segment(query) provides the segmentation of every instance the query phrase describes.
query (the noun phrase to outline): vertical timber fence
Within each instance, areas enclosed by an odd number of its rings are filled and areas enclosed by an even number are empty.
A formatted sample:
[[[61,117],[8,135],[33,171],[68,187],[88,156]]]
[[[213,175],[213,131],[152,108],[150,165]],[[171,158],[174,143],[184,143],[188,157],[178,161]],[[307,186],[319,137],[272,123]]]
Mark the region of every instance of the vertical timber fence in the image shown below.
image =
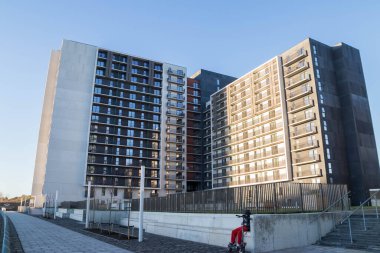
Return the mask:
[[[347,185],[328,184],[296,183],[272,183],[267,184],[247,186],[231,188],[217,189],[185,193],[171,194],[164,197],[156,197],[144,199],[144,211],[159,212],[213,213],[241,213],[248,209],[253,213],[284,213],[307,212],[317,212],[322,211],[333,203],[342,198],[341,202],[336,207],[337,210],[347,210],[349,207],[349,200],[347,196]],[[132,211],[139,211],[139,199],[132,199]]]

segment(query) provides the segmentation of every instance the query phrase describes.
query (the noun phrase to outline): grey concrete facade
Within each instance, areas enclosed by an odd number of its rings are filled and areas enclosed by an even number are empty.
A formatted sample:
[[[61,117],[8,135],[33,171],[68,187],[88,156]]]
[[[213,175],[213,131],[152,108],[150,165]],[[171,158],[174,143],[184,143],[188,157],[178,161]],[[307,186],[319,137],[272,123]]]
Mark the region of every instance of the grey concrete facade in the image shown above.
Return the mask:
[[[85,174],[84,168],[87,158],[88,138],[95,67],[95,61],[98,48],[80,43],[64,40],[60,52],[59,64],[56,53],[52,54],[52,68],[49,72],[42,119],[41,123],[44,127],[39,138],[39,148],[37,154],[35,174],[32,195],[37,196],[48,195],[55,196],[55,192],[58,191],[60,199],[65,200],[69,199],[75,201],[83,199]],[[42,202],[36,199],[36,206],[41,206]]]

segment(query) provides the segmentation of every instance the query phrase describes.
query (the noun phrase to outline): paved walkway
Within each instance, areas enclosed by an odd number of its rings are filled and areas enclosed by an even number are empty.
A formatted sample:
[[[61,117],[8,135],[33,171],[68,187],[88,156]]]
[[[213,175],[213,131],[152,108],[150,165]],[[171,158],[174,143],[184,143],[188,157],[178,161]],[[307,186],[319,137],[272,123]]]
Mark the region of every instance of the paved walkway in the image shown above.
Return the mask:
[[[25,253],[37,253],[50,252],[48,253],[59,252],[67,253],[76,252],[99,252],[122,253],[131,253],[131,252],[81,234],[43,220],[27,215],[21,214],[14,212],[8,212],[7,214],[12,221],[16,229]]]
[[[310,246],[299,248],[286,249],[286,250],[273,251],[272,253],[368,253],[368,251],[358,250],[349,249],[343,248],[337,248],[333,247],[319,246],[313,245],[311,246]]]

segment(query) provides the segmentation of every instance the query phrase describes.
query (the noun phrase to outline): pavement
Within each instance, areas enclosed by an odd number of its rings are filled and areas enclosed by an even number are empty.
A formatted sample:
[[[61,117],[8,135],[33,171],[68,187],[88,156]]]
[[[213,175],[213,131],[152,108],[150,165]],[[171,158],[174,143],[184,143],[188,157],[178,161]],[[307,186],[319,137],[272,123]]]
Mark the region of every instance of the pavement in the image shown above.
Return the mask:
[[[10,212],[6,213],[12,221],[16,229],[23,248],[26,253],[45,252],[108,252],[112,253],[116,252],[131,253],[155,253],[159,252],[172,253],[180,252],[181,253],[196,253],[200,252],[217,253],[226,252],[226,248],[220,247],[189,241],[172,238],[146,233],[144,233],[144,242],[140,243],[136,240],[124,241],[111,238],[89,232],[84,229],[84,225],[69,219],[46,220],[28,215]],[[312,245],[312,246],[275,251],[270,253],[365,253],[370,251]]]
[[[14,212],[8,212],[7,215],[11,220],[15,227],[25,253],[42,253],[47,252],[51,253],[58,252],[66,253],[83,252],[98,252],[121,253],[131,253],[131,252],[106,243],[65,228],[43,220],[27,215]]]

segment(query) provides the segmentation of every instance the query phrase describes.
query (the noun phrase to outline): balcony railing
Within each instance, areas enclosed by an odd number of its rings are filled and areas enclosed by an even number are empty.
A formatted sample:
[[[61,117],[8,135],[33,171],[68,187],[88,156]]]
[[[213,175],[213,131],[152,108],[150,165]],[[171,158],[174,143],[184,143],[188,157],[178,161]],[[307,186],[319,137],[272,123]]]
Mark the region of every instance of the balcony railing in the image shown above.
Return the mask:
[[[287,69],[285,71],[284,77],[289,77],[301,72],[309,67],[309,63],[305,61],[301,61],[296,64],[291,66],[292,67],[287,67]]]
[[[305,114],[297,115],[290,119],[290,125],[296,125],[304,123],[308,121],[314,120],[315,118],[315,113],[309,113]]]
[[[183,148],[181,147],[165,147],[165,150],[171,152],[182,152],[183,150]]]
[[[180,95],[168,94],[167,95],[168,100],[169,99],[173,99],[183,101],[185,100],[185,97]]]
[[[168,87],[168,91],[171,91],[183,93],[185,92],[184,88],[180,87],[173,86],[169,85]]]
[[[166,170],[179,171],[184,171],[185,169],[185,167],[183,166],[178,166],[166,165],[165,168]]]
[[[186,123],[182,121],[172,120],[168,120],[167,118],[166,122],[167,124],[176,125],[184,126],[185,124]]]
[[[316,162],[320,161],[320,155],[318,154],[311,154],[313,155],[299,156],[296,155],[294,159],[293,165],[298,165],[310,163]]]
[[[303,100],[295,102],[291,102],[289,108],[289,113],[295,113],[310,107],[314,106],[314,100],[312,99],[306,99],[308,100]]]
[[[181,76],[179,77],[184,77],[185,75],[185,73],[181,70],[177,70],[175,71],[170,68],[168,70],[168,74],[172,75]]]
[[[184,180],[185,178],[185,176],[181,175],[173,175],[167,174],[166,176],[165,174],[165,179],[168,180]]]
[[[184,85],[185,83],[185,81],[184,80],[171,78],[170,77],[166,79],[168,80],[166,81],[173,83]]]
[[[311,170],[299,171],[295,173],[295,178],[301,178],[314,177],[318,177],[322,175],[322,173],[321,169],[313,169],[315,170]]]
[[[299,87],[299,88],[292,90],[288,93],[288,101],[292,101],[302,97],[303,96],[307,95],[311,93],[312,93],[312,88],[309,84],[305,84],[305,85]]]
[[[311,78],[310,74],[306,73],[301,73],[301,74],[297,76],[292,78],[288,81],[286,85],[286,89],[291,89],[300,85],[306,82],[311,80]]]
[[[292,138],[298,138],[312,134],[313,134],[317,132],[317,128],[315,126],[313,127],[307,127],[300,129],[298,129],[292,132],[291,135]]]
[[[284,66],[288,66],[306,56],[307,56],[307,51],[305,49],[301,48],[294,53],[288,56],[284,59]]]
[[[307,141],[299,143],[294,144],[292,147],[293,147],[293,150],[291,151],[300,151],[309,149],[318,147],[319,145],[319,144],[318,140],[310,140],[312,141]]]

